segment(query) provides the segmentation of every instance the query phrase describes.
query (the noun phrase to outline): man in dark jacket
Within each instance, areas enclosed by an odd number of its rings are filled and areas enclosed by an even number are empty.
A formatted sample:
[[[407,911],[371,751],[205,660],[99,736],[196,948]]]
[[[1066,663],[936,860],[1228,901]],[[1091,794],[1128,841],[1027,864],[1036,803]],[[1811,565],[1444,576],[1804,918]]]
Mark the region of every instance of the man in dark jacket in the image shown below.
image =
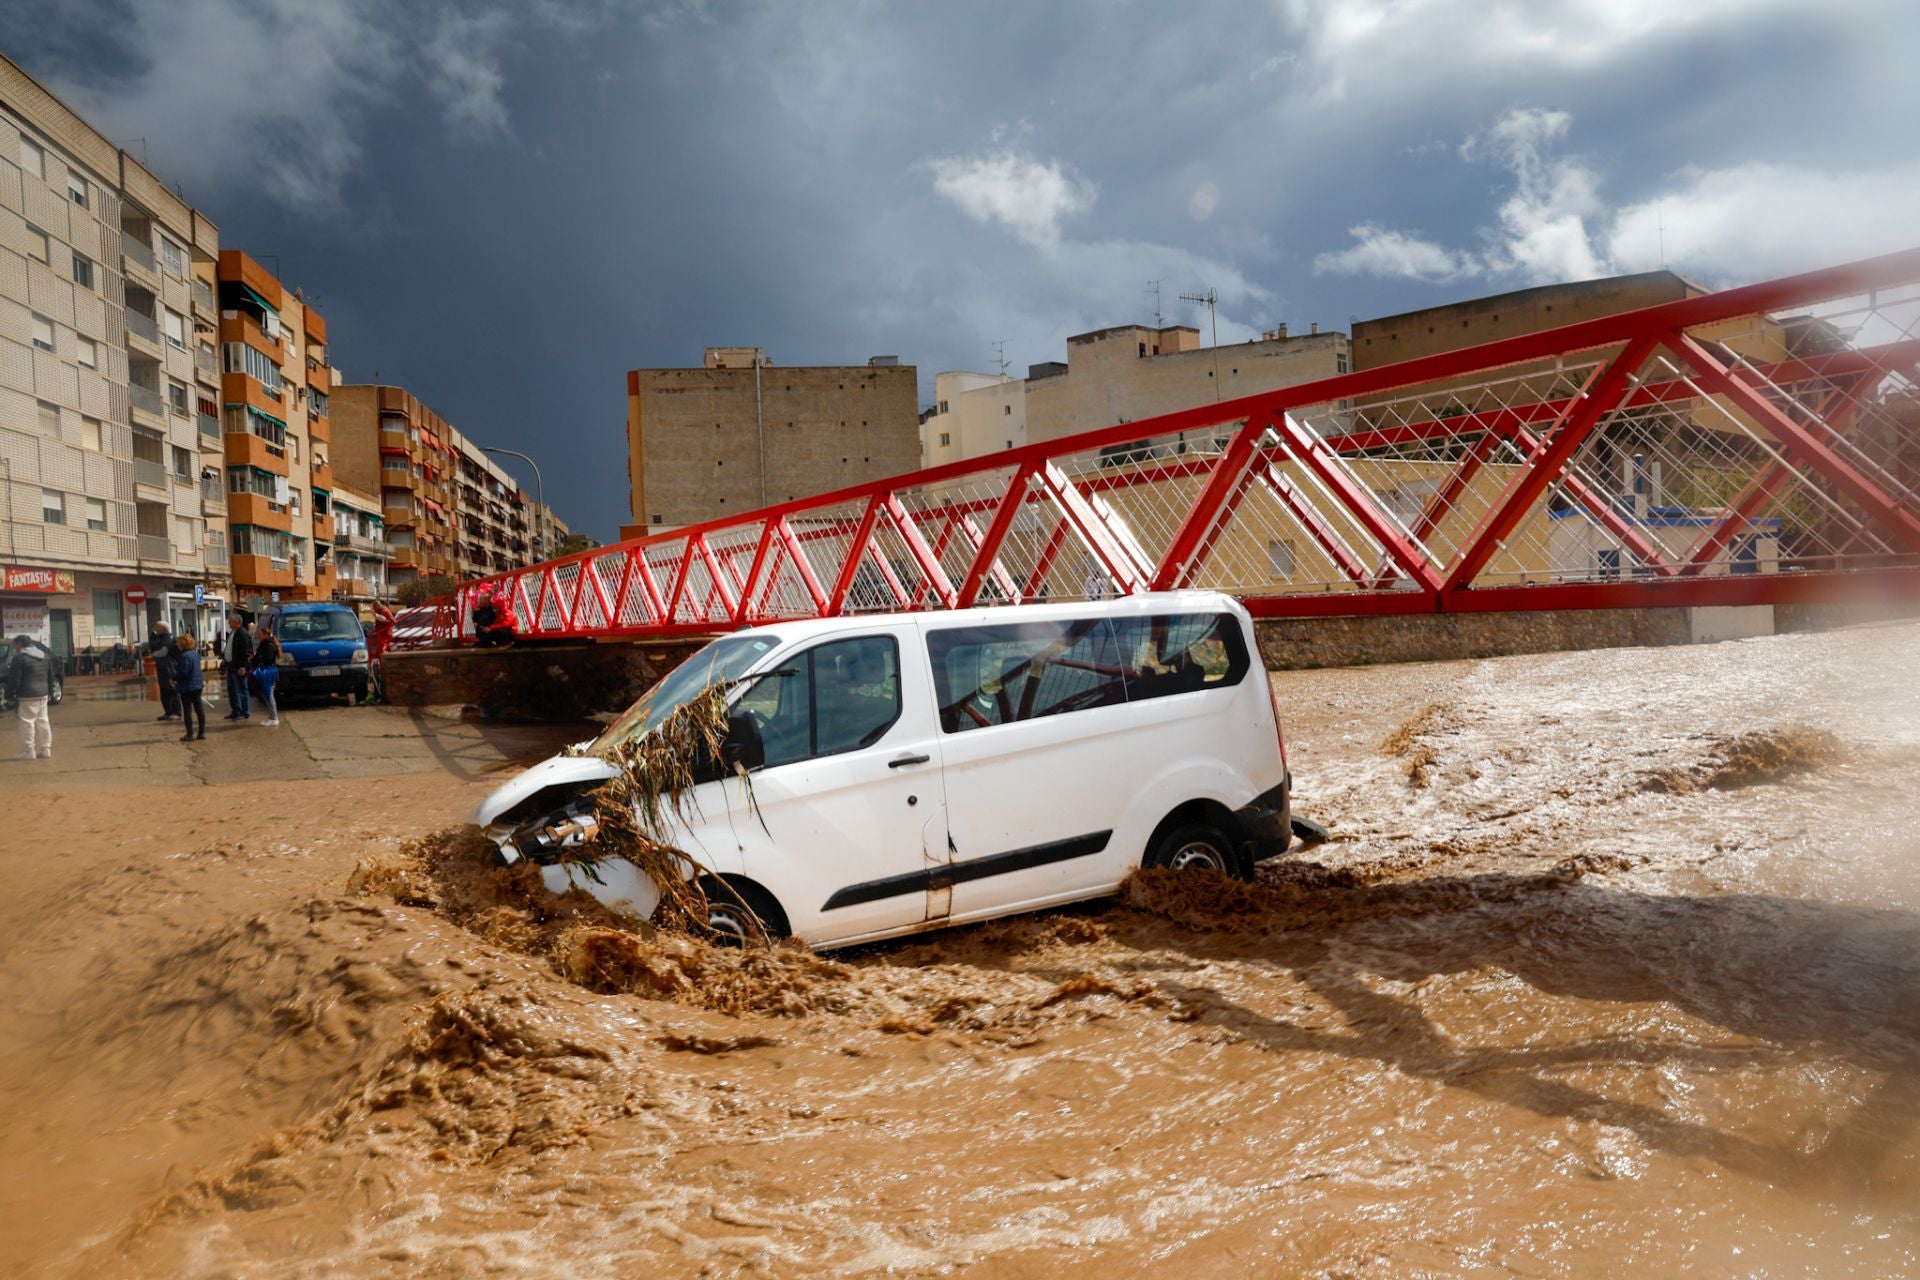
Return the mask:
[[[225,677],[230,708],[227,720],[250,719],[250,692],[248,684],[249,671],[254,650],[254,639],[245,615],[236,612],[227,642],[225,658]]]
[[[8,701],[17,704],[23,750],[15,759],[51,758],[52,753],[52,733],[48,710],[52,687],[52,653],[23,633],[14,638],[12,660],[7,670],[6,695]]]
[[[147,655],[154,659],[156,675],[164,713],[156,720],[165,721],[180,718],[180,702],[174,686],[177,653],[168,623],[156,620],[151,629],[151,639],[146,648]]]

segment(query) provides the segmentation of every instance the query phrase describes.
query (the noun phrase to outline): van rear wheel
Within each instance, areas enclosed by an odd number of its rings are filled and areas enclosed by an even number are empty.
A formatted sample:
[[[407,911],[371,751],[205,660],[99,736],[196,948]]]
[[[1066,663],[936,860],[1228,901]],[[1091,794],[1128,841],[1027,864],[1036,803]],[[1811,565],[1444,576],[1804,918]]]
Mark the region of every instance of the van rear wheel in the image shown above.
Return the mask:
[[[1218,828],[1206,822],[1184,822],[1165,832],[1143,860],[1143,865],[1178,870],[1209,870],[1237,878],[1247,878],[1243,860],[1228,837]]]

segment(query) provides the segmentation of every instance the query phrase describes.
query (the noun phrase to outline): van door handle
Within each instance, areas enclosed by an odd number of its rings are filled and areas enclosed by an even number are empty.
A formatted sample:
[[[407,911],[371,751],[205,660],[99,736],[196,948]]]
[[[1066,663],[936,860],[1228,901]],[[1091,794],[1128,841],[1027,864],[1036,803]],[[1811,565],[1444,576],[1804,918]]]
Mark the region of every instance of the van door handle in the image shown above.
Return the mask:
[[[925,754],[908,754],[897,757],[888,762],[888,767],[892,769],[930,762],[930,756]]]

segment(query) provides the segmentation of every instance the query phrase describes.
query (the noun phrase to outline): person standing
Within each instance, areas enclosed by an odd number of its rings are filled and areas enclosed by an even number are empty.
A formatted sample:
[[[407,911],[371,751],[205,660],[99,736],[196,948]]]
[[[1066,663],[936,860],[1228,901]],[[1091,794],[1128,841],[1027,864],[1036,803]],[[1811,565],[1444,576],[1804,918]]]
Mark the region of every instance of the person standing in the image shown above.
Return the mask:
[[[176,660],[175,689],[182,710],[184,727],[182,741],[204,740],[206,721],[202,656],[192,633],[183,633],[178,640],[178,656]],[[198,725],[197,736],[195,731],[196,721]]]
[[[52,732],[48,709],[52,688],[52,655],[46,648],[25,634],[14,637],[12,660],[7,670],[6,695],[8,701],[17,704],[23,749],[16,759],[52,758]]]
[[[157,720],[166,721],[180,718],[180,705],[174,682],[177,660],[177,650],[168,623],[156,620],[151,629],[151,639],[147,647],[147,654],[154,659],[156,677],[164,712]]]
[[[242,720],[250,718],[250,670],[254,649],[254,638],[245,614],[236,614],[226,649],[225,677],[230,709],[227,720]]]
[[[258,682],[267,717],[264,722],[267,727],[277,726],[279,722],[275,689],[279,672],[278,663],[281,651],[279,643],[270,630],[262,626],[259,632],[252,659],[252,673]]]

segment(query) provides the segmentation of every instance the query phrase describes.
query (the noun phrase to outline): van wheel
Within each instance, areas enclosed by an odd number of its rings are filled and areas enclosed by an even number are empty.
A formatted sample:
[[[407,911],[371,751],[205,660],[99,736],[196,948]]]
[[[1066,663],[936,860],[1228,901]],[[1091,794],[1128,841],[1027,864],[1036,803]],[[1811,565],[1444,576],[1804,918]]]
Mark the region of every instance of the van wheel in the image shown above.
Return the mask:
[[[1230,841],[1218,828],[1203,822],[1188,822],[1177,825],[1163,835],[1143,861],[1143,865],[1178,870],[1209,870],[1238,878],[1246,878],[1241,859]]]
[[[706,926],[709,940],[724,946],[745,946],[751,943],[774,942],[790,936],[788,922],[777,902],[762,888],[749,882],[703,877],[698,883],[708,903]]]

